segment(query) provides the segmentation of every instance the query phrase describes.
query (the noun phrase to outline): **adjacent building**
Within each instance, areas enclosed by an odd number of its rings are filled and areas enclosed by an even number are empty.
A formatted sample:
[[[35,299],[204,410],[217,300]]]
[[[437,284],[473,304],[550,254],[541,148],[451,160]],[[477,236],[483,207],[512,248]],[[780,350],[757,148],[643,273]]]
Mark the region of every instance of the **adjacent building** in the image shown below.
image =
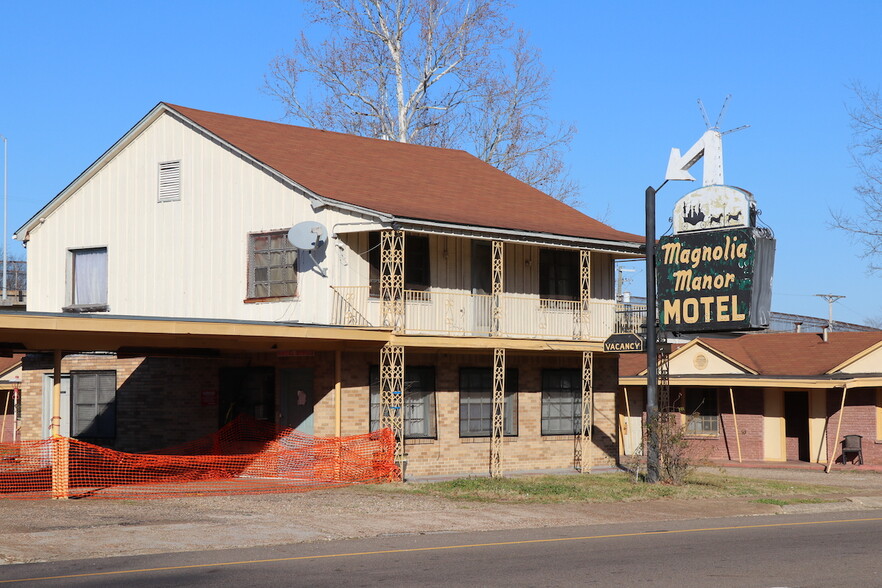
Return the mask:
[[[694,457],[702,459],[740,461],[843,463],[843,443],[846,437],[859,444],[864,464],[882,464],[882,331],[855,332],[826,332],[818,333],[755,333],[733,338],[696,338],[684,344],[676,344],[669,358],[669,395],[671,407],[681,415]],[[620,362],[619,429],[621,455],[640,453],[642,416],[645,409],[646,387],[646,356],[642,354],[622,354]],[[844,462],[857,461],[857,451],[846,452]]]

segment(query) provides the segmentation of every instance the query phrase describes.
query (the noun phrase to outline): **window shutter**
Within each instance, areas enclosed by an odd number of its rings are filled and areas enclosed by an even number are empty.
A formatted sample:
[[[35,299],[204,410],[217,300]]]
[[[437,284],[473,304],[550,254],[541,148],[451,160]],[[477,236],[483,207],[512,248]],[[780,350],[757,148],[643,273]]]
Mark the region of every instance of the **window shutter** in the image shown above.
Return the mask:
[[[180,200],[181,196],[180,189],[180,177],[181,161],[172,161],[168,162],[163,162],[159,164],[158,202],[175,201]]]

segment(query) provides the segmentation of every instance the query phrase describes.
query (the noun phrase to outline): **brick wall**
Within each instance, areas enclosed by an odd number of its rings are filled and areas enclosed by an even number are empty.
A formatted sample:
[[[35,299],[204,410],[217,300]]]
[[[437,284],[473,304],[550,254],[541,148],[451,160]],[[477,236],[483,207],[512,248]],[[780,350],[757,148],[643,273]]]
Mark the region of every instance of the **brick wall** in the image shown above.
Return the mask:
[[[848,389],[846,396],[846,402],[842,416],[841,426],[838,439],[835,432],[839,421],[842,389],[832,390],[827,393],[827,410],[829,417],[827,424],[827,443],[828,455],[835,454],[837,463],[841,463],[840,459],[843,436],[848,435],[862,435],[861,446],[865,464],[882,464],[882,444],[877,443],[876,435],[877,429],[876,416],[877,388]]]
[[[839,436],[836,439],[836,430],[840,411],[841,389],[831,389],[826,392],[826,428],[828,457],[834,451],[838,464],[844,435],[862,435],[862,449],[865,464],[882,464],[882,440],[877,440],[877,399],[879,395],[877,387],[848,390]],[[760,461],[764,459],[763,439],[764,399],[763,390],[758,388],[734,388],[734,394],[742,459],[746,461]],[[689,437],[690,451],[696,460],[738,460],[738,447],[732,408],[727,388],[721,387],[719,393],[720,426],[718,435]],[[798,437],[785,437],[785,447],[787,459],[796,460],[798,456]],[[619,392],[619,413],[625,414],[623,395]],[[674,386],[671,392],[672,398],[678,398],[683,389]],[[810,454],[815,453],[815,448],[809,447]],[[645,389],[641,388],[639,393],[645,396]],[[636,408],[632,402],[632,411]]]
[[[408,476],[428,476],[470,473],[487,474],[490,468],[490,437],[459,437],[459,371],[461,367],[492,367],[492,354],[462,354],[405,352],[405,364],[416,366],[434,365],[436,369],[436,409],[437,439],[407,439]],[[581,369],[581,356],[561,357],[508,353],[505,367],[518,369],[518,435],[504,438],[502,453],[502,471],[517,471],[574,468],[577,437],[573,435],[541,436],[541,369],[568,368]],[[593,466],[608,466],[615,464],[615,391],[617,383],[617,359],[595,355],[594,366],[594,395],[595,401],[592,461]],[[343,434],[354,434],[366,431],[369,425],[369,366],[378,364],[378,354],[345,354],[344,359]]]
[[[312,368],[314,376],[314,431],[316,435],[333,436],[335,427],[335,372],[333,352],[318,352],[301,357],[251,356],[240,359],[141,358],[120,360],[111,355],[70,355],[62,360],[62,373],[80,370],[115,370],[117,385],[117,438],[114,448],[125,451],[147,451],[188,441],[217,431],[219,420],[219,371],[225,367],[263,366]],[[408,475],[487,474],[490,466],[490,438],[460,438],[459,433],[459,371],[461,367],[492,367],[492,353],[459,354],[406,352],[405,365],[435,366],[437,439],[407,440]],[[518,436],[505,437],[502,453],[503,471],[543,470],[573,468],[578,437],[571,435],[541,435],[541,375],[543,369],[566,368],[581,369],[581,355],[561,356],[507,354],[507,367],[518,369]],[[592,458],[593,466],[607,466],[615,464],[615,393],[617,382],[617,359],[596,354],[594,364],[594,420]],[[343,353],[342,358],[342,435],[365,433],[369,428],[369,369],[379,362],[379,353]],[[43,374],[52,374],[52,356],[35,354],[25,358],[23,381],[23,435],[28,439],[42,438],[41,398]]]
[[[738,445],[740,440],[742,460],[763,460],[763,397],[762,390],[753,388],[734,388],[733,392],[737,414],[733,416],[732,404],[727,388],[718,388],[718,405],[720,413],[719,434],[712,436],[694,436],[689,438],[693,455],[698,459],[709,459],[738,460]],[[737,419],[737,435],[735,424]],[[671,397],[675,397],[674,390]]]

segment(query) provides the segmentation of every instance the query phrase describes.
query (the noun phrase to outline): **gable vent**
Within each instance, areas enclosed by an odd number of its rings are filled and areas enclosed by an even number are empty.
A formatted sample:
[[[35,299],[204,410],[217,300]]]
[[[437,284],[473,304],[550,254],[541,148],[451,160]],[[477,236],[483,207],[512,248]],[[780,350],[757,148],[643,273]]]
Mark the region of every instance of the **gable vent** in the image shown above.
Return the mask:
[[[158,202],[175,201],[180,200],[181,196],[180,189],[180,175],[181,161],[171,161],[169,162],[163,162],[159,164],[159,179]]]

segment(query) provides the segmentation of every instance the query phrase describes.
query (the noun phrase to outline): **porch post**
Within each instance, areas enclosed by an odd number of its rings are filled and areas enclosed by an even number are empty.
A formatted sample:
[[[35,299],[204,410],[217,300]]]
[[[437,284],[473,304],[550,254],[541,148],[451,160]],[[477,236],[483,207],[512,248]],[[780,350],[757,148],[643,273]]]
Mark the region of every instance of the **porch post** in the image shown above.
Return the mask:
[[[505,369],[505,349],[496,348],[494,352],[493,383],[492,414],[491,466],[491,477],[502,477],[501,455],[504,436],[504,391]]]
[[[631,414],[629,400],[628,391],[627,387],[623,387],[624,395],[624,399],[626,414],[626,420],[627,426],[626,430],[628,435],[627,439],[630,441]],[[623,443],[624,447],[624,451],[625,455],[631,455],[636,454],[636,448],[632,448],[632,450],[630,454],[627,453],[627,443]]]
[[[591,252],[587,250],[580,250],[580,297],[579,328],[578,339],[583,340],[588,339],[590,315],[590,262]]]
[[[382,322],[383,326],[391,327],[394,333],[401,333],[404,329],[404,315],[405,311],[404,290],[404,266],[405,246],[404,231],[398,230],[383,230],[381,235],[380,297]]]
[[[335,436],[340,438],[342,427],[342,372],[341,359],[342,353],[339,349],[335,351],[335,410]]]
[[[380,355],[380,427],[392,429],[396,441],[395,460],[401,471],[402,480],[404,476],[405,444],[404,411],[405,396],[404,375],[404,350],[403,346],[387,343],[381,348]]]
[[[732,387],[729,387],[729,391],[730,401],[732,409],[733,420],[735,429],[737,449],[738,449],[738,459],[739,463],[742,463],[742,453],[740,441],[740,434],[738,429],[737,418],[737,412],[735,408],[734,398],[733,391]]]
[[[501,299],[504,289],[504,242],[493,240],[492,245],[492,313],[491,336],[498,336],[502,329],[502,322],[503,318],[502,311]]]
[[[592,436],[593,428],[593,351],[583,351],[582,358],[581,413],[579,447],[579,468],[582,473],[590,473],[592,468],[593,448]]]
[[[837,425],[836,434],[834,438],[833,449],[830,453],[830,456],[824,472],[828,473],[831,471],[833,462],[834,462],[836,455],[836,444],[839,439],[844,410],[845,400],[846,400],[847,384],[843,383],[842,394],[838,420]]]
[[[61,397],[61,364],[62,354],[60,350],[55,350],[53,357],[53,384],[52,407],[52,416],[50,422],[50,433],[52,437],[60,436],[60,421],[61,417],[60,413]]]
[[[61,366],[62,354],[61,350],[55,350],[53,360],[53,393],[51,429],[52,434],[50,439],[52,454],[52,499],[67,499],[69,490],[69,439],[61,436],[61,416],[60,412],[61,400]]]

